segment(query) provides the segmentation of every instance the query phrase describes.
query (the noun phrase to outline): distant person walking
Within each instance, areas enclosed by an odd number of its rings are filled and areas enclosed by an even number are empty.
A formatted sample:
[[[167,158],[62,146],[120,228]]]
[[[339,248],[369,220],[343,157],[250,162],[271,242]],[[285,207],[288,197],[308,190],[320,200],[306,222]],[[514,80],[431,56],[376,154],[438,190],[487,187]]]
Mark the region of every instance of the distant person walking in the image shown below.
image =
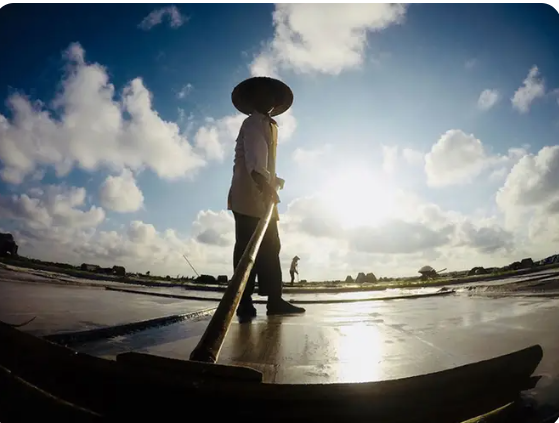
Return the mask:
[[[291,284],[292,285],[294,284],[295,274],[299,275],[298,270],[298,263],[300,259],[298,256],[295,256],[292,260],[290,268]]]

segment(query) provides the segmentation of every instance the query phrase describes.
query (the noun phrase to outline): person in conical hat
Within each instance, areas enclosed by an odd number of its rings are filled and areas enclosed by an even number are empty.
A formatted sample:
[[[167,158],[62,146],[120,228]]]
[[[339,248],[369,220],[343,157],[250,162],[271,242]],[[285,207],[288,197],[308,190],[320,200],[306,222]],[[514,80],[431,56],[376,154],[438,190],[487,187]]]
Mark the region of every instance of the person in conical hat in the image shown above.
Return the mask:
[[[275,186],[283,187],[284,181],[275,174],[274,156],[268,153],[271,147],[277,143],[278,126],[272,116],[276,116],[288,110],[293,103],[293,93],[287,85],[276,79],[264,77],[255,77],[242,82],[233,90],[232,101],[237,110],[249,116],[242,123],[236,142],[232,181],[228,197],[228,209],[233,212],[235,223],[234,267],[236,268],[261,218],[264,214],[269,201],[273,199],[276,204],[280,201]],[[241,318],[251,318],[257,315],[252,299],[257,275],[260,295],[267,296],[267,315],[304,313],[305,309],[293,305],[282,298],[282,273],[280,259],[281,245],[278,230],[279,217],[276,205],[256,258],[255,263],[237,310],[237,315]]]
[[[300,259],[298,256],[295,256],[292,260],[290,268],[291,284],[292,285],[294,284],[295,274],[299,275],[298,270],[298,263]]]

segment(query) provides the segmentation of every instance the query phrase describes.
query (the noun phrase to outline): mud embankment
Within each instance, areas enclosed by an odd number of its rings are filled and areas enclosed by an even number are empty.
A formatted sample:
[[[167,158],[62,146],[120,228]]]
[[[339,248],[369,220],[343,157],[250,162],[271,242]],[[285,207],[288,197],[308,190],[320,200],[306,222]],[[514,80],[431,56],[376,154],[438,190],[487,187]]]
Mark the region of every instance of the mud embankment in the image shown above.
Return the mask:
[[[522,281],[495,285],[482,285],[463,288],[463,290],[473,294],[480,294],[490,296],[538,296],[554,297],[559,295],[559,275],[548,275],[539,275]]]
[[[4,263],[0,262],[0,266],[9,271],[34,275],[35,279],[28,281],[47,283],[84,286],[107,287],[130,287],[137,286],[165,288],[181,288],[195,291],[218,292],[225,292],[226,286],[222,285],[204,285],[192,283],[178,283],[122,277],[115,277],[61,268],[55,268],[34,263],[29,266],[23,263]],[[452,286],[468,283],[481,283],[522,276],[559,267],[559,265],[555,264],[499,274],[480,275],[450,279],[444,278],[428,281],[404,281],[392,283],[358,286],[327,286],[311,283],[305,286],[284,286],[283,293],[290,294],[352,293],[363,292],[382,291],[392,289],[413,289]],[[492,285],[491,290],[499,289],[500,285]],[[506,284],[507,288],[503,285],[503,289],[507,289],[512,284]],[[545,279],[551,276],[545,274]]]

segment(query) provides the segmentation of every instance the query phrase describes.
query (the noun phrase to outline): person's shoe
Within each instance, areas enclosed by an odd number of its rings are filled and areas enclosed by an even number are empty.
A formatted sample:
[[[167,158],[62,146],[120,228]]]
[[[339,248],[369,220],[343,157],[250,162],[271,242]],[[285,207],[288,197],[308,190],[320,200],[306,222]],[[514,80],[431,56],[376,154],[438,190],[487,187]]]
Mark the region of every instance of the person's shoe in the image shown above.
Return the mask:
[[[267,307],[267,315],[279,315],[300,314],[305,313],[305,309],[301,307],[298,307],[282,299],[272,302],[269,301]]]
[[[244,320],[251,319],[257,316],[257,311],[255,307],[254,307],[252,303],[241,303],[238,307],[236,313],[239,318],[239,319]]]

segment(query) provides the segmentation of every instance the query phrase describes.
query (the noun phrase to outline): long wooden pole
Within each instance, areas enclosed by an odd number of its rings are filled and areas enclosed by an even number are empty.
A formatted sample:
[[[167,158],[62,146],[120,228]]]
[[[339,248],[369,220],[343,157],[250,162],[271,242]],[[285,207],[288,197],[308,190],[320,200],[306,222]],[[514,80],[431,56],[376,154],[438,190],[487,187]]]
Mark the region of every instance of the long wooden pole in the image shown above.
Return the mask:
[[[183,257],[187,262],[198,277],[200,277],[200,276],[196,270],[190,262],[185,255],[184,253],[183,256]]]
[[[270,221],[276,205],[274,201],[270,201],[263,216],[260,220],[236,268],[228,286],[200,341],[190,355],[190,360],[202,362],[215,363],[218,357],[230,325],[245,289],[247,281],[254,265],[257,254]],[[271,157],[269,170],[272,177],[272,184],[277,190],[275,167],[277,138],[273,136],[274,140],[270,147],[269,153]]]

